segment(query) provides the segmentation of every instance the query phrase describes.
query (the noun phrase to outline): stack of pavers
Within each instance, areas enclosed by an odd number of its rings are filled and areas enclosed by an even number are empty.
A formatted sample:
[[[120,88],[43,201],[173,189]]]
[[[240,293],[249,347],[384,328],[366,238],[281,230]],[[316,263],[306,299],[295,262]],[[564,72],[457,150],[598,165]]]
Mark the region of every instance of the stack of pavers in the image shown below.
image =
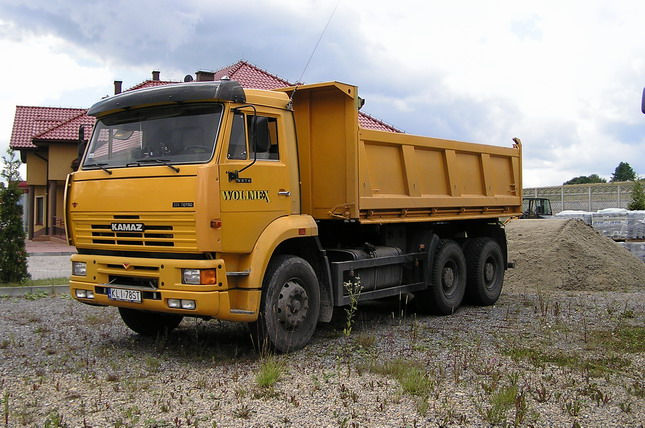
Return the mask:
[[[628,211],[628,221],[627,240],[620,243],[637,257],[645,262],[645,242],[642,241],[645,240],[645,211]]]
[[[624,240],[628,238],[628,211],[624,209],[620,209],[608,208],[592,213],[592,226],[605,236],[615,240]]]
[[[645,263],[645,211],[631,211],[623,209],[617,209],[611,208],[597,211],[593,213],[582,211],[563,211],[555,215],[556,218],[574,218],[579,219],[592,226],[602,234],[616,241]]]

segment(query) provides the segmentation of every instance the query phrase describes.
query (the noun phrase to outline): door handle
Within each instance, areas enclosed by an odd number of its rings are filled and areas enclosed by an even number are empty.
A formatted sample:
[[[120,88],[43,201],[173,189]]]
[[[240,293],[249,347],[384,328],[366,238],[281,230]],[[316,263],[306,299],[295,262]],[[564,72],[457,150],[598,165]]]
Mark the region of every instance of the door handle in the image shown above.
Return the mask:
[[[286,190],[280,190],[279,192],[278,190],[278,195],[283,196],[290,196],[291,194],[291,192]]]

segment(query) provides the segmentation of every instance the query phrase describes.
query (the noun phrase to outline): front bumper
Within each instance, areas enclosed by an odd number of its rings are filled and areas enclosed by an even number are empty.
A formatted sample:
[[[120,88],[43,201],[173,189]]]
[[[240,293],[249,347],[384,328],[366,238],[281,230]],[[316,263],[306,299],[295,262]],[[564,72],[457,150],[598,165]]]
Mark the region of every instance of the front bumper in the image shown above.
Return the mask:
[[[124,307],[143,310],[235,321],[251,322],[257,319],[261,293],[259,289],[229,289],[224,261],[220,259],[209,260],[158,259],[152,258],[134,258],[77,254],[71,257],[71,262],[82,262],[86,264],[86,275],[71,275],[70,291],[73,298],[81,302],[95,305]],[[216,283],[211,285],[194,285],[182,283],[182,269],[216,269]],[[140,291],[141,302],[128,302],[110,299],[108,293],[109,288]],[[172,308],[168,300],[191,300],[195,302],[194,309]],[[77,290],[90,290],[92,297],[77,297]]]

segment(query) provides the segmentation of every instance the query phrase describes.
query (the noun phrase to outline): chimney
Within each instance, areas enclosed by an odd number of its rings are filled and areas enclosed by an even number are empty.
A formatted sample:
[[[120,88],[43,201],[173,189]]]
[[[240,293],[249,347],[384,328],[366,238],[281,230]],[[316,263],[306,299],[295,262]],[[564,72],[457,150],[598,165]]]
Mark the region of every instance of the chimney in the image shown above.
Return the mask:
[[[214,81],[215,76],[214,72],[203,71],[202,69],[202,71],[198,71],[194,74],[196,74],[196,79],[198,82],[203,81]]]
[[[160,79],[160,71],[155,71],[157,70],[153,71],[152,72],[152,80],[155,81],[159,81]]]
[[[122,92],[122,81],[119,81],[115,80],[114,83],[114,94],[116,95]]]

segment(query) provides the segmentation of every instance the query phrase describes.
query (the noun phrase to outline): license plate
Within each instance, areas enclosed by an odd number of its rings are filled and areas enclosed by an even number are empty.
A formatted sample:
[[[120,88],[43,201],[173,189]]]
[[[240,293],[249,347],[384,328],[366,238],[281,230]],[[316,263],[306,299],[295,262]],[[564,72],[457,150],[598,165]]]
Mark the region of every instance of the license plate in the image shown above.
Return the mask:
[[[137,290],[132,290],[113,288],[108,288],[108,295],[109,299],[119,301],[139,303],[142,301],[141,296],[141,292]]]

